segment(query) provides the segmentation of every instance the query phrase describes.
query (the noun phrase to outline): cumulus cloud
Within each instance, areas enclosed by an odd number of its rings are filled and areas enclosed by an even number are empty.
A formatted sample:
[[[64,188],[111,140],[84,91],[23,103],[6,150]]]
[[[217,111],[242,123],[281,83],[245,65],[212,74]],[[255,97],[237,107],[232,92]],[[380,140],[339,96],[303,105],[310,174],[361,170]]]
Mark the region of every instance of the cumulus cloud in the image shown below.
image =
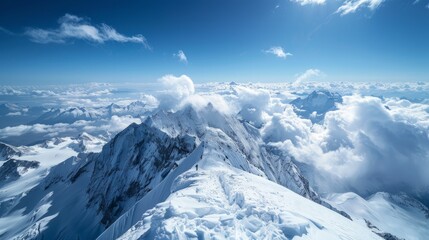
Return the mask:
[[[293,108],[289,105],[286,106],[283,112],[279,113],[274,113],[271,118],[264,126],[261,130],[261,133],[265,142],[283,142],[289,140],[293,143],[297,144],[301,139],[308,139],[310,134],[311,125],[311,121],[305,119],[301,119],[294,113]]]
[[[194,84],[191,78],[186,75],[182,75],[178,77],[171,75],[166,75],[157,80],[162,84],[162,89],[157,96],[161,107],[166,108],[173,108],[177,106],[185,99],[191,95],[195,93],[195,89]]]
[[[266,53],[272,54],[280,58],[286,59],[289,56],[294,56],[291,53],[287,52],[286,53],[282,46],[274,46],[269,49],[264,51]]]
[[[140,34],[132,36],[127,36],[119,33],[112,27],[103,23],[97,26],[92,24],[83,18],[70,14],[66,14],[58,20],[59,26],[57,29],[28,28],[25,33],[31,41],[44,44],[49,43],[64,43],[73,39],[84,40],[97,43],[103,43],[107,41],[113,41],[125,43],[125,42],[138,43],[143,44],[146,48],[150,48],[146,39],[143,35]]]
[[[320,5],[325,4],[326,0],[290,0],[297,3],[303,6],[306,5]]]
[[[341,16],[356,12],[357,10],[361,8],[365,8],[365,7],[373,11],[374,10],[378,8],[384,0],[347,0],[337,9],[336,13],[340,14]]]
[[[338,110],[328,112],[322,125],[311,125],[296,118],[293,113],[289,113],[285,116],[276,115],[267,123],[262,132],[265,140],[291,154],[296,160],[314,167],[318,176],[314,181],[320,191],[356,191],[362,194],[369,194],[379,191],[405,191],[422,188],[429,186],[429,144],[428,123],[429,117],[427,105],[392,99],[387,101],[374,97],[362,97],[358,95],[344,96],[344,103],[338,105]],[[336,183],[331,182],[334,178]]]
[[[173,54],[173,56],[178,58],[180,62],[187,63],[188,63],[187,57],[186,57],[185,53],[181,50],[180,49],[177,53]]]
[[[323,73],[318,69],[308,69],[303,73],[298,76],[294,82],[295,85],[298,85],[313,78],[318,77],[323,75]]]
[[[161,84],[162,91],[161,89],[156,96],[160,109],[177,110],[182,109],[186,106],[191,105],[194,109],[201,110],[206,108],[209,104],[217,111],[223,114],[231,114],[236,110],[235,106],[231,106],[232,102],[227,101],[224,97],[211,91],[208,93],[196,93],[194,84],[191,78],[186,75],[182,75],[178,77],[171,75],[166,75],[158,80]]]

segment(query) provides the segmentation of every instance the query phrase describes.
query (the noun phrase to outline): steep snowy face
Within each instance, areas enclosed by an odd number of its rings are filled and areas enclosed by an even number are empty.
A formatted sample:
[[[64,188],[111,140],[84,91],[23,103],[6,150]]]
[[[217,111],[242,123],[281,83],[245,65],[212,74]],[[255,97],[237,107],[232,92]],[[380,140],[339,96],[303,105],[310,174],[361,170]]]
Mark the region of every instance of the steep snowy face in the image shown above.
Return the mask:
[[[234,117],[225,115],[216,110],[210,105],[198,111],[190,106],[176,112],[168,112],[162,111],[150,117],[141,126],[148,126],[161,131],[166,135],[172,138],[177,138],[180,133],[186,133],[196,138],[196,143],[200,142],[199,147],[203,149],[203,154],[197,159],[199,166],[204,167],[205,162],[198,159],[212,159],[212,164],[217,161],[217,163],[248,172],[265,178],[278,183],[309,199],[333,209],[330,205],[323,202],[311,188],[290,157],[283,155],[281,151],[272,147],[268,148],[264,145],[258,130]],[[173,181],[178,172],[173,170],[173,175],[168,175],[163,182],[145,196],[102,234],[101,239],[111,239],[119,236],[139,220],[139,216],[149,209],[147,201],[154,201],[153,195],[166,196],[163,198],[155,197],[156,201],[164,201],[170,190],[169,181]],[[197,160],[189,157],[177,163],[179,168]],[[120,133],[116,138],[121,139],[126,135]],[[107,153],[105,147],[103,154]],[[100,184],[106,184],[102,180]]]
[[[331,194],[327,196],[326,201],[339,209],[345,211],[351,215],[355,222],[370,228],[375,232],[382,236],[387,236],[391,234],[399,238],[409,240],[426,239],[429,233],[429,212],[428,208],[418,201],[404,194],[392,194],[381,192],[375,194],[365,199],[354,193],[349,192],[341,194]]]
[[[313,123],[318,122],[324,119],[325,112],[331,111],[336,109],[336,103],[342,103],[342,98],[340,94],[327,91],[323,91],[319,90],[320,91],[314,91],[309,95],[305,98],[298,98],[294,100],[290,103],[295,107],[295,112],[302,117],[310,119]]]
[[[177,162],[189,154],[196,147],[196,138],[189,135],[179,135],[175,137],[171,137],[158,129],[149,126],[145,123],[139,125],[133,124],[128,127],[104,147],[102,152],[94,157],[94,168],[91,176],[90,183],[87,190],[90,206],[95,206],[103,216],[101,221],[104,225],[108,226],[122,214],[134,203],[150,191],[157,185],[177,166]]]
[[[321,202],[316,192],[312,190],[304,176],[300,172],[298,168],[293,162],[291,157],[284,154],[284,152],[272,146],[266,146],[263,141],[258,129],[234,116],[220,113],[210,103],[207,107],[198,111],[189,106],[175,113],[169,112],[160,112],[149,118],[147,122],[174,137],[182,131],[195,136],[201,141],[207,142],[205,148],[221,149],[218,154],[222,154],[221,159],[232,166],[260,176],[264,176],[270,180],[278,183],[304,196],[317,202]]]
[[[21,153],[17,148],[5,143],[0,142],[0,161],[3,161],[11,159],[14,156],[20,156],[21,154]]]
[[[4,196],[0,205],[0,213],[8,214],[0,222],[5,222],[10,214],[10,219],[16,222],[20,227],[0,224],[0,234],[6,238],[31,239],[43,236],[52,239],[64,238],[68,239],[83,238],[94,239],[109,225],[162,181],[196,146],[195,138],[186,134],[175,137],[171,137],[158,129],[145,125],[132,124],[105,146],[101,153],[81,153],[76,157],[71,158],[49,169],[50,163],[42,162],[38,173],[30,180],[34,182],[30,191],[16,196]],[[22,156],[29,159],[44,158],[50,159],[60,158],[60,151],[67,152],[63,148],[78,149],[83,141],[92,142],[98,139],[87,134],[83,134],[76,139],[59,139],[40,145],[41,151],[46,148],[44,156],[32,155]],[[8,184],[9,188],[16,188],[27,182],[31,174],[26,174],[26,176]]]

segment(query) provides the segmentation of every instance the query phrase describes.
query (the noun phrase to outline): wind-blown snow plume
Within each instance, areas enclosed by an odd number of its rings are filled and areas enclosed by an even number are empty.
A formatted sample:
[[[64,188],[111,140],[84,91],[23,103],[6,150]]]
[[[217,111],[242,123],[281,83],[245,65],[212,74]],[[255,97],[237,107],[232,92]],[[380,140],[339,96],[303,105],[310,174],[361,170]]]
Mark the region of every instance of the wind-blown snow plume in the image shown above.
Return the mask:
[[[308,69],[303,73],[298,76],[294,82],[294,85],[298,85],[313,78],[318,77],[324,74],[318,69]]]

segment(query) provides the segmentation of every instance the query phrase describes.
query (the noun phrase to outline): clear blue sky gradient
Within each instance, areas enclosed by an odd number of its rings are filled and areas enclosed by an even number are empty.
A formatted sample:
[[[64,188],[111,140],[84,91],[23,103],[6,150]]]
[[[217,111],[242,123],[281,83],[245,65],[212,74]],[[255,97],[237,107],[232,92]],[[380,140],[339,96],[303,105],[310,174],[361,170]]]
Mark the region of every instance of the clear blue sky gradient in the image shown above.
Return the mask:
[[[324,80],[333,81],[429,81],[429,15],[428,0],[421,0],[415,4],[413,0],[385,0],[374,12],[365,7],[344,16],[334,13],[343,1],[328,0],[322,5],[301,5],[289,0],[238,0],[130,1],[90,1],[74,0],[58,1],[2,0],[0,6],[0,85],[81,83],[86,82],[152,82],[166,74],[187,74],[196,82],[223,81],[239,81],[268,82],[293,81],[300,74],[311,68],[324,72]],[[142,44],[113,42],[97,43],[76,39],[63,43],[42,44],[33,42],[23,33],[29,28],[58,29],[58,19],[67,13],[88,18],[93,25],[107,24],[126,36],[141,34],[146,37],[152,49],[146,49]],[[280,46],[294,55],[285,59],[263,52],[273,46]],[[189,60],[186,65],[173,56],[179,49],[183,50]]]

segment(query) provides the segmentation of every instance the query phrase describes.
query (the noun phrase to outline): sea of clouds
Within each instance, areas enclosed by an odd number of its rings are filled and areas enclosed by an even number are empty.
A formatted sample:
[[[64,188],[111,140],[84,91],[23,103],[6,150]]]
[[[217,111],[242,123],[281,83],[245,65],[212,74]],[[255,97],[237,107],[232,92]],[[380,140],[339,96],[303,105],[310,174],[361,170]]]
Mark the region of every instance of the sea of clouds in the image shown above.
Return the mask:
[[[198,110],[211,103],[214,108],[226,115],[233,115],[255,126],[259,131],[265,144],[280,149],[293,158],[302,168],[314,186],[322,193],[352,191],[365,195],[380,191],[397,191],[429,192],[429,83],[352,83],[340,82],[262,83],[215,83],[195,84],[189,76],[165,75],[153,84],[103,84],[95,83],[82,85],[31,87],[0,86],[1,121],[0,140],[15,145],[34,144],[54,137],[73,136],[86,132],[108,139],[132,123],[141,123],[145,117],[158,110],[176,111],[189,104]],[[137,101],[148,107],[138,114],[117,115],[113,113],[89,120],[78,120],[70,123],[36,124],[25,123],[26,115],[33,106],[43,107],[44,111],[76,107],[85,108],[91,111],[96,111],[113,103],[124,108]],[[298,115],[290,102],[298,97],[305,97],[315,90],[324,90],[340,93],[343,97],[342,103],[337,103],[334,110],[327,112],[323,120],[315,123]],[[15,117],[21,119],[20,125],[15,121],[10,121]]]

